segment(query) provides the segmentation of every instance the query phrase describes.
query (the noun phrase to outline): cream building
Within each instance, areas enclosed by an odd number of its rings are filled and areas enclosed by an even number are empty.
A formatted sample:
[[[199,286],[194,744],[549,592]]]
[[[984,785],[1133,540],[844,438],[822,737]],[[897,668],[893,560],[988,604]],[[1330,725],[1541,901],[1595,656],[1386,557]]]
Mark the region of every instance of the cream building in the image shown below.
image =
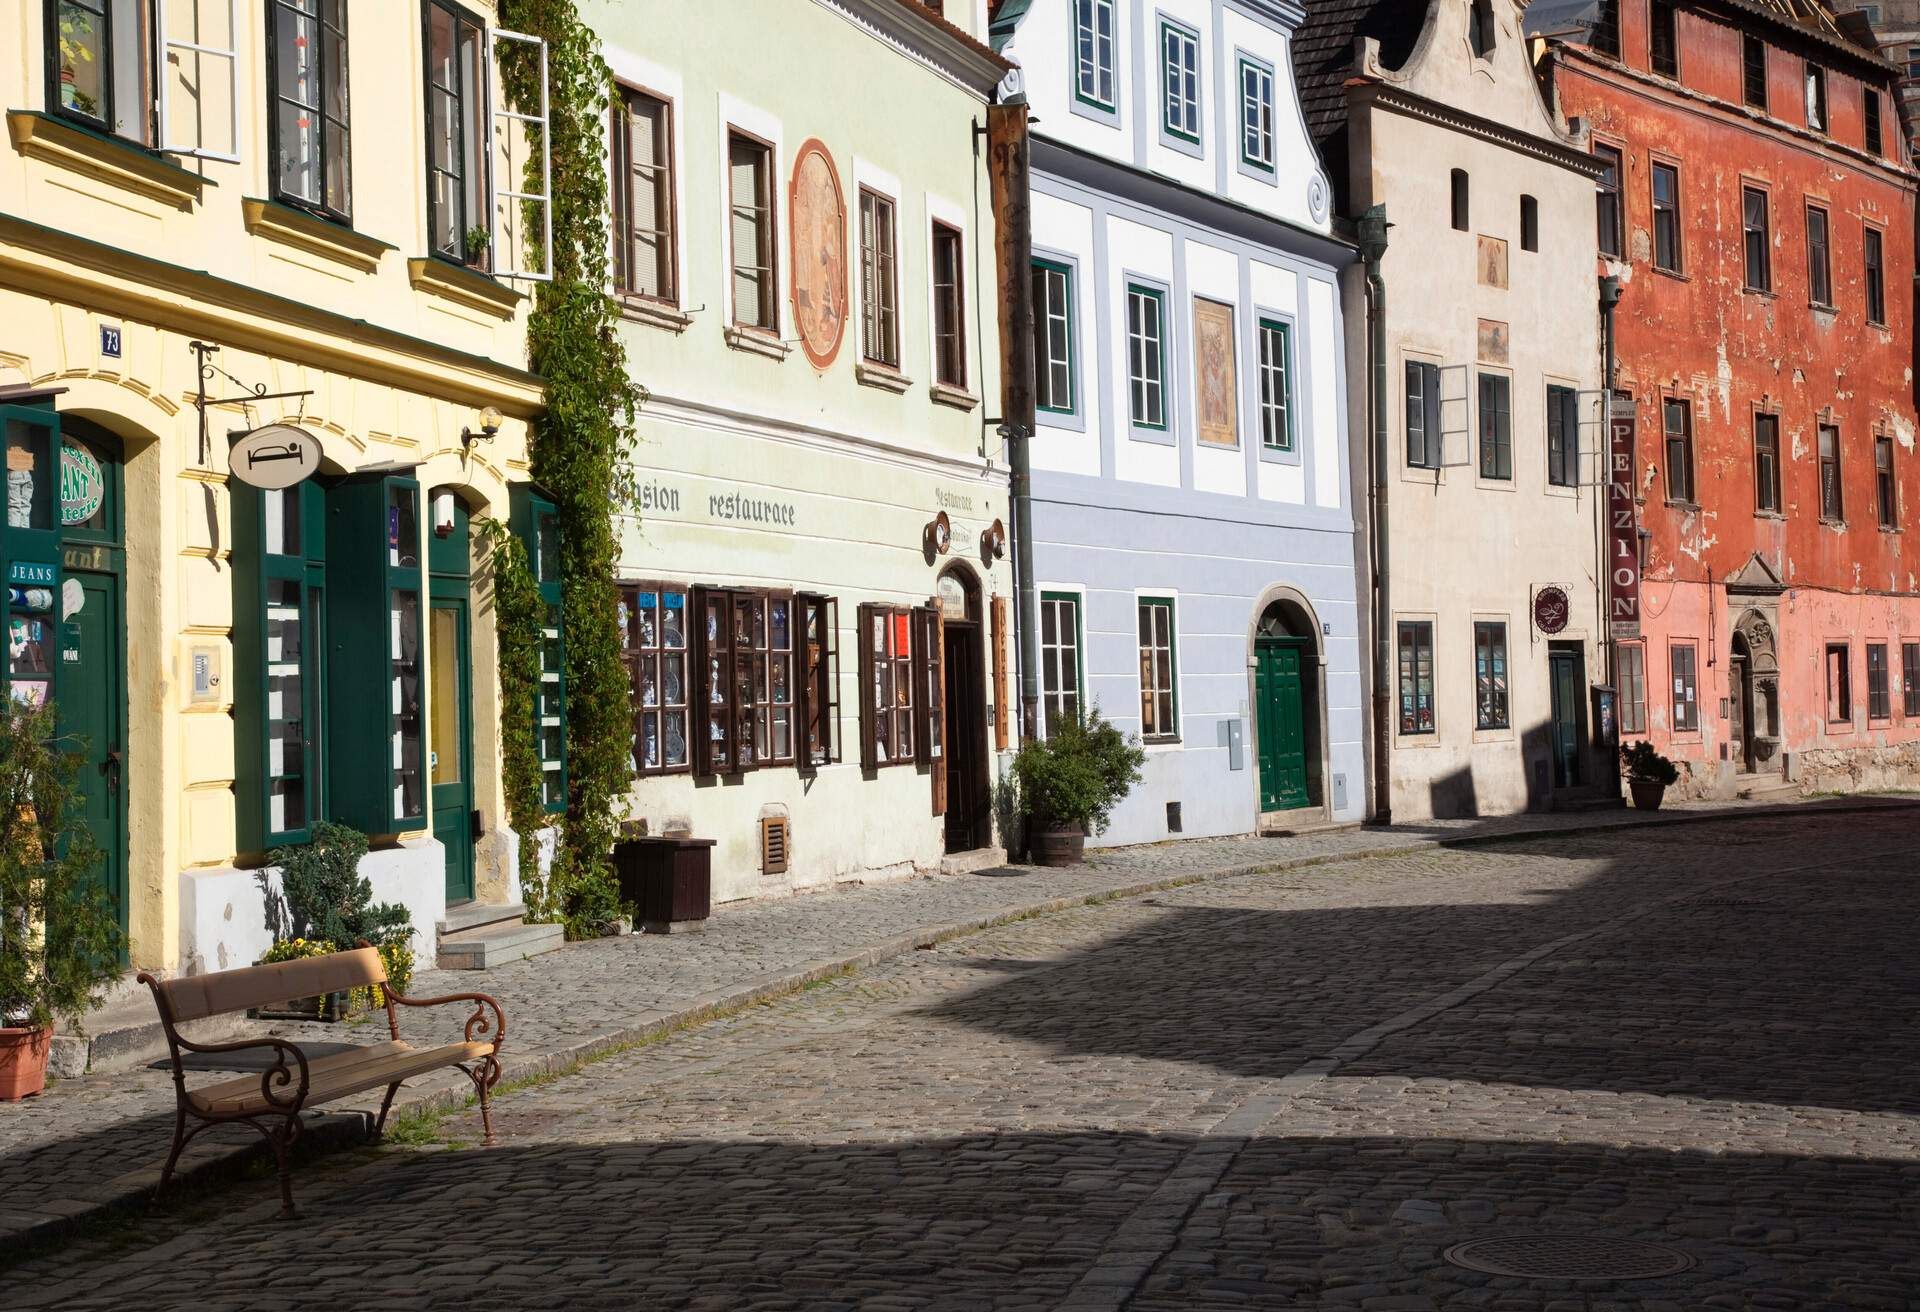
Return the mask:
[[[107,882],[129,929],[131,965],[169,973],[247,965],[272,941],[273,854],[329,818],[370,832],[375,895],[410,907],[421,964],[431,964],[449,903],[510,903],[516,893],[515,839],[502,821],[494,635],[471,523],[540,506],[525,485],[527,422],[541,407],[540,382],[525,371],[526,284],[499,275],[542,261],[541,242],[495,221],[494,190],[519,187],[521,138],[489,99],[492,6],[437,0],[287,0],[231,6],[224,0],[65,0],[0,9],[0,89],[8,124],[0,156],[0,385],[10,484],[5,551],[11,588],[9,684],[16,699],[52,698],[83,745],[89,817],[108,852]],[[255,470],[290,460],[309,476],[287,491],[261,491],[229,473],[229,442],[270,425],[287,426],[254,441]]]
[[[1562,124],[1535,84],[1515,0],[1430,0],[1418,22],[1398,3],[1313,7],[1295,45],[1295,65],[1310,127],[1334,181],[1340,212],[1356,222],[1380,205],[1391,228],[1379,272],[1384,282],[1383,390],[1375,409],[1354,405],[1355,449],[1374,456],[1355,462],[1356,502],[1384,503],[1384,542],[1372,630],[1374,687],[1389,692],[1383,731],[1390,784],[1372,808],[1400,820],[1546,809],[1601,790],[1612,776],[1607,750],[1597,747],[1591,686],[1606,683],[1597,560],[1600,324],[1594,268],[1596,163],[1581,124]],[[1366,268],[1357,266],[1345,289],[1352,395],[1365,398],[1374,378]]]

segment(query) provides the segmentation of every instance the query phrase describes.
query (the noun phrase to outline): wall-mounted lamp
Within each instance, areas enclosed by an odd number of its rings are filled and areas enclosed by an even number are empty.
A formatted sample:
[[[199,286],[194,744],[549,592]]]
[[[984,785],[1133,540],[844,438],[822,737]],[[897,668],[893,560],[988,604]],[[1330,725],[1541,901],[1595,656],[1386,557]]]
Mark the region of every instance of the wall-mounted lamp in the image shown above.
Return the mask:
[[[989,565],[1005,556],[1006,534],[1002,522],[997,518],[981,533],[980,542],[982,560]]]
[[[436,538],[448,538],[452,533],[456,525],[455,497],[450,490],[440,490],[433,494],[431,500],[432,528]]]
[[[951,527],[949,518],[945,511],[941,511],[924,527],[923,534],[926,547],[934,556],[945,555],[949,551],[951,543]]]
[[[461,438],[465,449],[470,450],[474,443],[481,440],[492,441],[503,424],[503,416],[500,410],[493,406],[487,406],[479,413],[480,431],[476,433],[471,429],[463,427]]]

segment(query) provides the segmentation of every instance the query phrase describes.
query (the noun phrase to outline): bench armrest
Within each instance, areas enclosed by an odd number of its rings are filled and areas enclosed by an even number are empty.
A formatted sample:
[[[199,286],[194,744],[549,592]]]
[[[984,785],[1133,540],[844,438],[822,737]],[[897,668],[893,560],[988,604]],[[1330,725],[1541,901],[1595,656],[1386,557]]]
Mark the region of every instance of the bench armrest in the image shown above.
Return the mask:
[[[470,1002],[475,1004],[475,1009],[465,1022],[464,1037],[467,1042],[491,1041],[497,1053],[504,1039],[506,1027],[503,1009],[495,999],[483,993],[465,992],[430,998],[411,998],[398,994],[388,986],[385,990],[392,1003],[412,1007],[428,1007],[458,1002]]]
[[[216,1044],[203,1044],[188,1039],[176,1032],[170,1032],[168,1038],[180,1048],[199,1053],[219,1053],[266,1047],[277,1049],[276,1061],[261,1076],[261,1094],[270,1106],[286,1112],[296,1111],[304,1104],[310,1083],[307,1059],[298,1046],[281,1038],[267,1037]],[[176,1051],[174,1055],[176,1081],[184,1094],[183,1071]],[[295,1084],[291,1099],[277,1096],[275,1090],[284,1088],[290,1084]],[[294,1072],[288,1065],[289,1055],[298,1071],[296,1085]]]

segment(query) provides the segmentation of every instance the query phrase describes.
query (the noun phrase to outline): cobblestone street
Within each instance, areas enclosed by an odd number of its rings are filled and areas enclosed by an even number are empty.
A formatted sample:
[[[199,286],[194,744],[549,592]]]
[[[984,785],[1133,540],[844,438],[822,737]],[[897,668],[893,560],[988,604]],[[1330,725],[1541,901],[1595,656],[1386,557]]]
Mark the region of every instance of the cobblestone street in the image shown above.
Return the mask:
[[[377,1308],[1071,1308],[1646,1309],[1920,1308],[1920,949],[1915,812],[1763,815],[1698,825],[1621,828],[1382,856],[1198,884],[1031,917],[950,940],[508,1093],[495,1104],[501,1147],[481,1151],[478,1112],[450,1114],[429,1147],[393,1146],[305,1163],[294,1181],[302,1219],[280,1222],[272,1182],[253,1181],[95,1229],[12,1270],[5,1302],[18,1307]],[[1449,1262],[1448,1250],[1473,1240],[1538,1235],[1654,1242],[1683,1255],[1686,1271],[1630,1281],[1500,1276]]]

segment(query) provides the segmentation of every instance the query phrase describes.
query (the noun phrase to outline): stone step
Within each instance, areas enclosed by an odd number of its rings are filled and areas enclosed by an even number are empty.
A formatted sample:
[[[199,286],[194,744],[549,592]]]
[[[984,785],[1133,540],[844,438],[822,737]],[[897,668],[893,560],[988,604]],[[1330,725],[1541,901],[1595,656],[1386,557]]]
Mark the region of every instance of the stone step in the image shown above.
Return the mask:
[[[438,968],[453,970],[485,970],[554,950],[564,945],[564,927],[558,924],[532,924],[514,922],[489,924],[441,935],[438,945]]]
[[[1744,799],[1757,799],[1778,801],[1800,796],[1802,792],[1801,785],[1786,779],[1780,774],[1737,774],[1733,780],[1737,797]]]
[[[84,1018],[85,1035],[56,1032],[49,1055],[49,1072],[58,1078],[72,1078],[88,1072],[105,1073],[136,1069],[168,1055],[165,1035],[154,1001],[143,986],[138,995],[121,998]],[[248,1020],[243,1014],[208,1017],[180,1025],[181,1036],[197,1043],[217,1043],[238,1037],[248,1029]]]
[[[939,871],[944,875],[970,874],[1002,867],[1008,863],[1005,848],[996,846],[942,856]]]
[[[438,932],[442,936],[496,923],[524,921],[527,913],[526,905],[520,902],[489,904],[467,902],[449,906],[438,923]]]

